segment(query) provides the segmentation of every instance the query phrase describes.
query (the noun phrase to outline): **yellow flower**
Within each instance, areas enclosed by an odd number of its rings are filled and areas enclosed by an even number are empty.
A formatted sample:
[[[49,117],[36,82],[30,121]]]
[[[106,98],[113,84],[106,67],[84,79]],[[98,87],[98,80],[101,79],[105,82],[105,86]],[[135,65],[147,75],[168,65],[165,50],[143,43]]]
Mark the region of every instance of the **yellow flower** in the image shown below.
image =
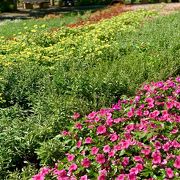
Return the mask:
[[[43,28],[45,28],[47,26],[44,24],[40,26]]]
[[[36,33],[34,32],[38,32],[34,29],[32,29],[31,32]]]

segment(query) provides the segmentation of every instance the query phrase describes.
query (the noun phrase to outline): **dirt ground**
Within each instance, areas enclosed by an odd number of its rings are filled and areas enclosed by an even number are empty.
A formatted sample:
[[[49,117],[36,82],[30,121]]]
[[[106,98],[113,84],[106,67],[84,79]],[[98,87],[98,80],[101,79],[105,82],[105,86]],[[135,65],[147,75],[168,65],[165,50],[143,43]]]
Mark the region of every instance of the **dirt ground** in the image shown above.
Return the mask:
[[[1,13],[0,16],[0,21],[6,20],[25,19],[37,18],[41,18],[49,14],[54,14],[59,15],[70,12],[81,12],[87,10],[93,10],[104,8],[101,6],[95,6],[93,7],[78,7],[80,8],[72,7],[60,7],[62,8],[57,7],[53,7],[46,9],[37,9],[29,10],[21,8],[18,9],[18,11],[9,13]],[[170,3],[166,4],[164,3],[160,3],[158,4],[147,4],[133,5],[129,5],[126,7],[130,10],[147,9],[153,10],[157,10],[163,14],[168,14],[175,11],[180,11],[180,3]]]

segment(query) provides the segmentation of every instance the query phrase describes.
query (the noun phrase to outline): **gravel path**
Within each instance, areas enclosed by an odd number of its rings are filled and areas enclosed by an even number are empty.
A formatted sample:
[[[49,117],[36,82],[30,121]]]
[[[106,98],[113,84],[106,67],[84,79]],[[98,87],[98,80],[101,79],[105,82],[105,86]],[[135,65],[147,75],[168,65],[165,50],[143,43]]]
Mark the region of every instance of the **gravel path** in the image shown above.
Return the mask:
[[[180,3],[166,3],[168,4],[164,3],[159,3],[161,4],[147,4],[135,5],[131,6],[131,9],[134,10],[142,9],[157,10],[159,11],[163,14],[168,14],[175,11],[180,11]]]

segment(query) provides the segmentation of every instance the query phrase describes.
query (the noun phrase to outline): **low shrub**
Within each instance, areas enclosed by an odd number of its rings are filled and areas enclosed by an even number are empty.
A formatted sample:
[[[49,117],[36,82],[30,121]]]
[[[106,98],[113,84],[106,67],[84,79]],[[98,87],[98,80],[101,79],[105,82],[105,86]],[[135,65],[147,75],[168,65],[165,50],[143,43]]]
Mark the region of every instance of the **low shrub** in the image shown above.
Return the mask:
[[[140,90],[138,90],[135,97],[129,99],[125,98],[119,101],[110,108],[103,108],[98,111],[94,111],[84,117],[83,117],[77,112],[73,114],[74,125],[69,129],[56,136],[63,144],[65,158],[61,159],[55,166],[54,168],[44,167],[37,175],[33,176],[33,180],[44,179],[44,177],[58,179],[82,179],[80,180],[97,179],[99,180],[110,179],[122,180],[127,179],[167,179],[178,179],[180,166],[180,141],[179,137],[180,109],[180,76],[175,79],[171,78],[165,82],[161,81],[148,84],[144,84]],[[70,146],[69,150],[66,149]]]
[[[11,11],[16,9],[17,8],[17,4],[12,0],[1,0],[0,5],[0,11],[2,12],[7,11]]]

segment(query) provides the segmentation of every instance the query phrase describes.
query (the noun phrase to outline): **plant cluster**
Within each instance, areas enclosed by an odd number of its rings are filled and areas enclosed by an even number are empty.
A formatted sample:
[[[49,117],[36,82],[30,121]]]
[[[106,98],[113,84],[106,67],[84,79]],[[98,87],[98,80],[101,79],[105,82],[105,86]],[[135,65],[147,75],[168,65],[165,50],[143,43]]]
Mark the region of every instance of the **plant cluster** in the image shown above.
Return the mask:
[[[118,5],[110,6],[108,8],[98,11],[95,12],[90,15],[87,19],[83,20],[81,20],[73,24],[72,23],[67,25],[69,27],[78,27],[84,25],[96,23],[100,21],[105,19],[109,19],[115,16],[117,16],[121,14],[122,12],[126,12],[126,11],[130,10],[129,7],[121,4],[116,4]]]
[[[109,20],[105,20],[97,24],[87,26],[80,28],[73,29],[67,28],[63,28],[59,31],[49,32],[44,31],[36,33],[38,28],[42,28],[36,26],[28,32],[19,36],[10,39],[10,40],[0,38],[0,43],[1,47],[0,52],[1,63],[7,64],[15,62],[24,61],[34,61],[38,62],[42,64],[52,64],[58,61],[68,61],[75,58],[75,61],[89,61],[92,59],[99,61],[109,58],[107,57],[114,49],[114,45],[116,45],[114,41],[116,39],[116,35],[120,33],[134,31],[136,28],[145,17],[149,17],[153,16],[153,13],[148,11],[139,11],[135,13],[131,12],[125,14],[121,16],[114,17]]]
[[[78,179],[82,180],[95,179],[101,180],[110,179],[123,180],[128,179],[132,180],[141,179],[146,179],[150,180],[155,179],[178,179],[180,166],[180,138],[179,134],[180,116],[180,76],[175,79],[170,79],[166,81],[153,82],[149,84],[144,84],[140,90],[136,93],[135,97],[129,99],[125,98],[119,101],[110,108],[103,108],[98,111],[94,111],[82,118],[79,113],[75,112],[73,116],[74,124],[71,128],[62,132],[58,137],[63,141],[64,147],[71,146],[70,150],[65,153],[66,157],[56,164],[54,168],[44,167],[37,175],[33,176],[33,180],[37,180],[52,177],[59,179]]]

